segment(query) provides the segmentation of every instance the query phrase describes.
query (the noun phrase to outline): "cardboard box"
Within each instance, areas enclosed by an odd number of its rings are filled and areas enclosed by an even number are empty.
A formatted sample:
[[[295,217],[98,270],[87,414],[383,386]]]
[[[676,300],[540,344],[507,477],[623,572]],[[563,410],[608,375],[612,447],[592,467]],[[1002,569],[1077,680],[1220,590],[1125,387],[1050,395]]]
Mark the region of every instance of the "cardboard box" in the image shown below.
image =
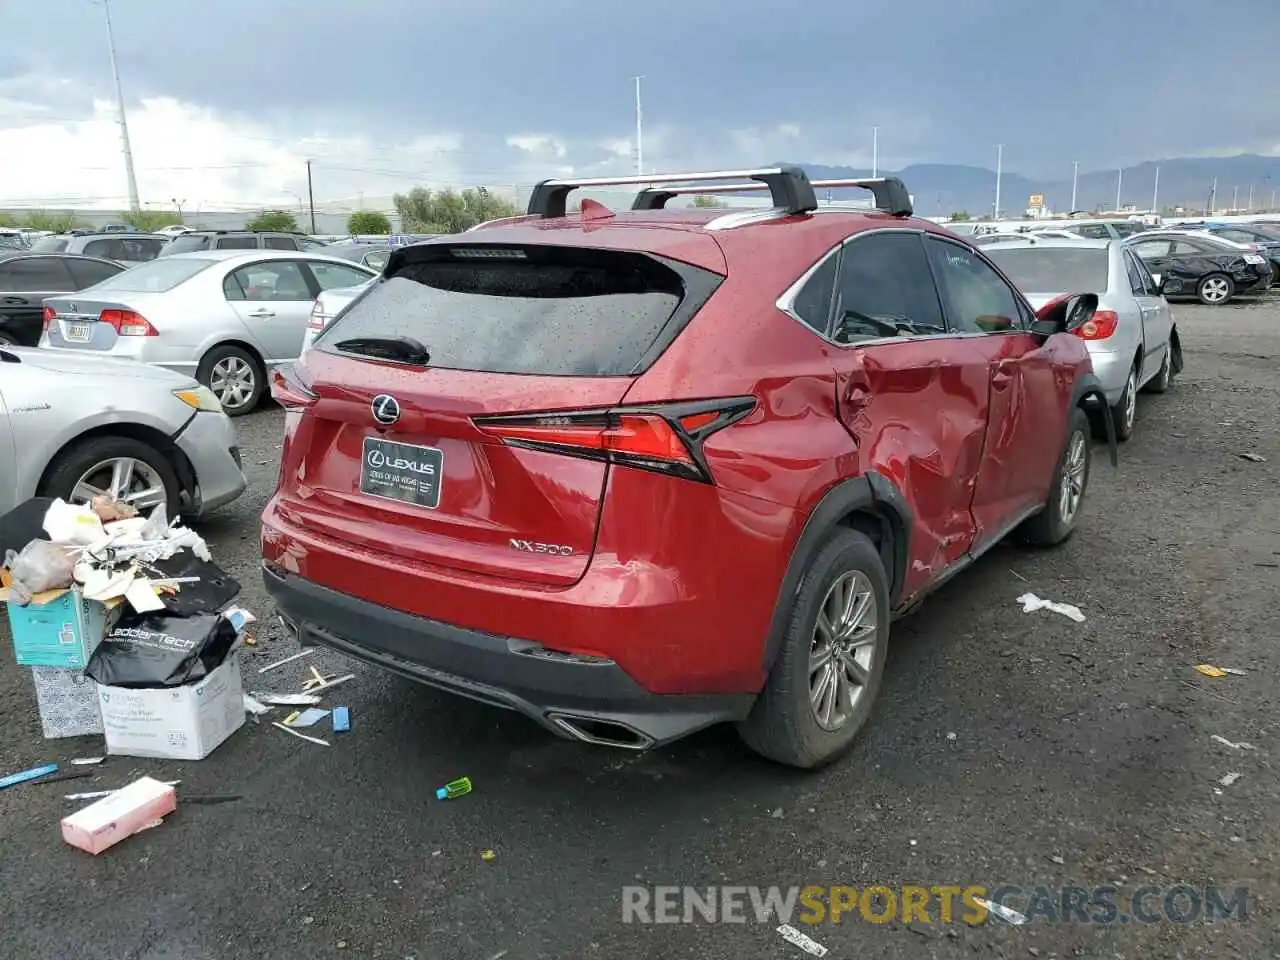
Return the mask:
[[[95,855],[147,827],[176,809],[176,794],[173,787],[148,777],[144,777],[64,818],[61,822],[61,830],[64,840],[73,846]]]
[[[45,738],[55,738],[100,735],[104,732],[99,704],[98,685],[80,670],[45,667],[32,667],[31,671],[34,683],[39,714]]]
[[[82,669],[105,634],[110,620],[114,618],[119,601],[107,604],[85,599],[79,587],[41,592],[35,595],[29,605],[22,606],[8,602],[8,589],[0,590],[0,600],[4,600],[10,622],[16,661],[19,665]]]
[[[203,759],[245,723],[242,680],[237,651],[233,651],[224,663],[203,680],[179,687],[152,689],[129,689],[104,685],[97,686],[108,755],[190,760]]]

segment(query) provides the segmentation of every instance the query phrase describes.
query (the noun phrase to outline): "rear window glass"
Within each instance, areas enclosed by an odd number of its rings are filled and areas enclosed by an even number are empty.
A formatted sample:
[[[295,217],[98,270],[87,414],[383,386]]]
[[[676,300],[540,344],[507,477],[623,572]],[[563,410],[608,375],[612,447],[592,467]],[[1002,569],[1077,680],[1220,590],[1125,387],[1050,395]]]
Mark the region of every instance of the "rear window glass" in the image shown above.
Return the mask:
[[[500,373],[591,376],[615,376],[633,373],[685,299],[685,284],[680,273],[652,257],[641,254],[568,247],[537,246],[484,248],[439,246],[424,254],[433,258],[400,264],[395,274],[370,290],[316,340],[332,351],[347,338],[408,336],[426,346],[433,367]],[[680,269],[713,278],[695,267]]]
[[[128,292],[166,292],[211,266],[215,261],[203,258],[175,259],[161,258],[137,265],[103,281],[94,289]]]
[[[208,248],[209,237],[200,235],[175,236],[163,249],[164,255],[204,250]]]
[[[1109,269],[1109,258],[1107,249],[1041,248],[1002,249],[997,245],[985,248],[986,255],[1025,293],[1083,292],[1106,293]]]

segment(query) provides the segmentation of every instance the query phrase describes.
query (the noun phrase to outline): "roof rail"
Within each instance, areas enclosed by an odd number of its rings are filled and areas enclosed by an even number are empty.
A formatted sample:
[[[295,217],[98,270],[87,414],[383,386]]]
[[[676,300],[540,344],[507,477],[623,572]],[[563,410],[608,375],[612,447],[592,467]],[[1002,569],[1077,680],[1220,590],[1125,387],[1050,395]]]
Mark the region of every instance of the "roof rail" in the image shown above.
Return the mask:
[[[815,189],[824,188],[859,187],[872,192],[876,209],[895,216],[910,216],[914,212],[910,196],[903,182],[895,177],[868,179],[836,179],[811,181],[810,186]],[[687,186],[664,186],[650,187],[637,193],[632,210],[662,209],[671,198],[683,195],[757,191],[763,188],[756,184],[700,184]]]
[[[654,183],[705,183],[724,180],[748,179],[758,181],[762,186],[741,185],[748,188],[771,190],[773,206],[789,214],[802,213],[817,209],[818,203],[812,185],[802,167],[790,164],[781,164],[774,167],[752,169],[591,179],[555,179],[542,181],[535,186],[530,197],[528,214],[549,218],[566,216],[566,201],[569,193],[581,187],[642,186],[641,196],[648,192]],[[634,210],[651,208],[632,205]]]

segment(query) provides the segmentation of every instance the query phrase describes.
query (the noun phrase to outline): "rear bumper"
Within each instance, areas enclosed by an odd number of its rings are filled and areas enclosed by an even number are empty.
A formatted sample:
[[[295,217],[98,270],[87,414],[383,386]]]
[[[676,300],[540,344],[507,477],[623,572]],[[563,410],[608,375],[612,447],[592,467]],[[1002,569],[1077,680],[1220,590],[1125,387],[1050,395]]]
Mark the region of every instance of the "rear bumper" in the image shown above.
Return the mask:
[[[271,564],[263,564],[264,585],[303,645],[322,645],[424,684],[494,706],[520,712],[562,737],[640,750],[666,743],[716,723],[745,718],[755,697],[748,695],[666,695],[647,692],[614,661],[555,653],[531,641],[494,635],[412,615],[326,588]]]
[[[1112,406],[1117,404],[1123,394],[1129,372],[1133,364],[1133,353],[1107,352],[1090,350],[1090,356],[1093,370],[1106,396],[1108,404]]]

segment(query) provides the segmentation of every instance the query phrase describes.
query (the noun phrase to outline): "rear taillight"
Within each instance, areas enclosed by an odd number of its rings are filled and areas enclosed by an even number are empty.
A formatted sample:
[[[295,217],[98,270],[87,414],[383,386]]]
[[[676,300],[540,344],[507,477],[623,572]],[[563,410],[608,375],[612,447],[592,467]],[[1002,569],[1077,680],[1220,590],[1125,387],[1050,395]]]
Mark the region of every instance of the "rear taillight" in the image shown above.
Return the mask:
[[[127,337],[154,337],[160,334],[142,315],[130,310],[107,309],[100,312],[99,321],[110,325],[116,332],[118,336]]]
[[[748,415],[755,406],[755,399],[739,397],[722,400],[622,408],[600,411],[582,411],[474,418],[477,428],[507,445],[592,459],[644,469],[706,483],[713,483],[701,447],[709,436]]]
[[[311,312],[308,326],[310,330],[317,331],[323,330],[330,317],[325,313],[321,302],[317,299],[314,304]]]
[[[43,310],[43,328],[47,331],[56,317],[56,312],[52,306],[46,305]]]
[[[309,407],[315,403],[318,398],[301,380],[296,369],[291,363],[274,369],[271,376],[270,385],[271,394],[274,400],[287,410],[294,410]]]
[[[1091,319],[1079,327],[1074,331],[1077,336],[1086,341],[1098,341],[1110,338],[1117,331],[1119,319],[1117,314],[1112,311],[1100,310],[1095,312]]]

